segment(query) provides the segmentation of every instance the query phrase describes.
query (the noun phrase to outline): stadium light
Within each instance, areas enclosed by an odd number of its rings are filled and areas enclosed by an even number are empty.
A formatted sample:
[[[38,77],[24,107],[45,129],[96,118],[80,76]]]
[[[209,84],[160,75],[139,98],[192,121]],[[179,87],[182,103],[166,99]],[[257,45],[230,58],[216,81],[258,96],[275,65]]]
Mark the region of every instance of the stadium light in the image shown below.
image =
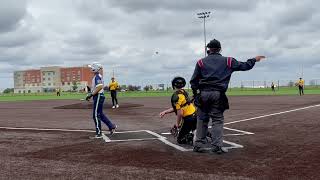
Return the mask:
[[[204,45],[205,43],[204,52],[204,56],[206,56],[207,49],[206,46],[206,25],[205,27],[206,18],[209,18],[211,13],[209,10],[208,12],[204,12],[198,13],[197,12],[198,18],[203,19],[204,29]]]

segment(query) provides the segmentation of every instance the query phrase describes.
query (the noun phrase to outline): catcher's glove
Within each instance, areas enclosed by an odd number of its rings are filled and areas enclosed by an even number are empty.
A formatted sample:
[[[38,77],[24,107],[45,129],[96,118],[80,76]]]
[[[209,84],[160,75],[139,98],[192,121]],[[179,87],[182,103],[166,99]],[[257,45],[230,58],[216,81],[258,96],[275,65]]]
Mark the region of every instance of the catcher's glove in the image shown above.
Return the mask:
[[[93,93],[88,93],[86,97],[86,100],[89,101],[93,95],[91,94]]]
[[[179,128],[175,125],[171,128],[170,133],[175,137],[177,137],[179,132]]]

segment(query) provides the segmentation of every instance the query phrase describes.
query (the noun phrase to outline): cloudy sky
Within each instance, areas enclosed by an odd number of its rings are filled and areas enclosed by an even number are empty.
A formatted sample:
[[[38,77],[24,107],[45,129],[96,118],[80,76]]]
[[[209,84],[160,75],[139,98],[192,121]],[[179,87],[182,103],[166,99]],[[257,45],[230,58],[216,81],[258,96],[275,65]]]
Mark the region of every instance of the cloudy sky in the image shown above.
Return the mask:
[[[133,84],[167,82],[176,75],[181,75],[188,78],[192,75],[194,66],[197,60],[203,56],[204,39],[203,34],[203,22],[196,14],[202,11],[212,11],[211,16],[207,21],[207,36],[208,40],[215,38],[221,41],[223,49],[222,54],[226,56],[231,56],[243,61],[256,55],[267,55],[267,60],[258,64],[255,69],[249,72],[233,74],[232,81],[251,80],[297,79],[301,74],[302,65],[304,70],[304,78],[309,79],[316,78],[320,79],[320,62],[317,55],[320,50],[320,3],[314,0],[225,0],[221,1],[211,0],[69,0],[0,0],[0,89],[13,86],[13,71],[52,65],[65,66],[77,66],[96,61],[101,62],[105,68],[105,77],[109,79],[114,68],[118,79],[123,84]]]

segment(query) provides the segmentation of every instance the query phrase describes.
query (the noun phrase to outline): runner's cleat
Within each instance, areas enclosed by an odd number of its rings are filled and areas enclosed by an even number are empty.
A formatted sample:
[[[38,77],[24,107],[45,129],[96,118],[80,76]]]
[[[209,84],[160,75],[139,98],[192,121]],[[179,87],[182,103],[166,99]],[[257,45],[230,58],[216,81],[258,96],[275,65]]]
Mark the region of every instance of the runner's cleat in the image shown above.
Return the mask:
[[[115,109],[115,106],[112,106],[112,109]]]
[[[119,105],[117,103],[116,108],[119,108]]]
[[[115,125],[115,127],[110,130],[110,135],[113,135],[115,132],[117,128],[117,125]]]
[[[102,135],[103,134],[98,134],[92,137],[89,138],[91,139],[99,139],[103,138]]]

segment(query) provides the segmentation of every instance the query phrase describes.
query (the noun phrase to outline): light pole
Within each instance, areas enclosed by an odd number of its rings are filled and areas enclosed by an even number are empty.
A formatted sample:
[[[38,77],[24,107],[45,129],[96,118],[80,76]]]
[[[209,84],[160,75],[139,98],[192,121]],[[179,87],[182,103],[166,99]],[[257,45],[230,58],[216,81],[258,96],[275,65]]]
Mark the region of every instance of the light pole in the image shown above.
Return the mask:
[[[206,25],[205,27],[206,18],[209,18],[211,12],[209,10],[208,12],[204,12],[198,13],[197,12],[198,18],[203,19],[204,29],[204,41],[205,45],[204,50],[204,56],[206,56],[206,50],[207,52],[206,43]]]
[[[115,68],[121,67],[121,65],[117,64],[115,65],[113,65],[112,68],[112,77],[115,77]]]

